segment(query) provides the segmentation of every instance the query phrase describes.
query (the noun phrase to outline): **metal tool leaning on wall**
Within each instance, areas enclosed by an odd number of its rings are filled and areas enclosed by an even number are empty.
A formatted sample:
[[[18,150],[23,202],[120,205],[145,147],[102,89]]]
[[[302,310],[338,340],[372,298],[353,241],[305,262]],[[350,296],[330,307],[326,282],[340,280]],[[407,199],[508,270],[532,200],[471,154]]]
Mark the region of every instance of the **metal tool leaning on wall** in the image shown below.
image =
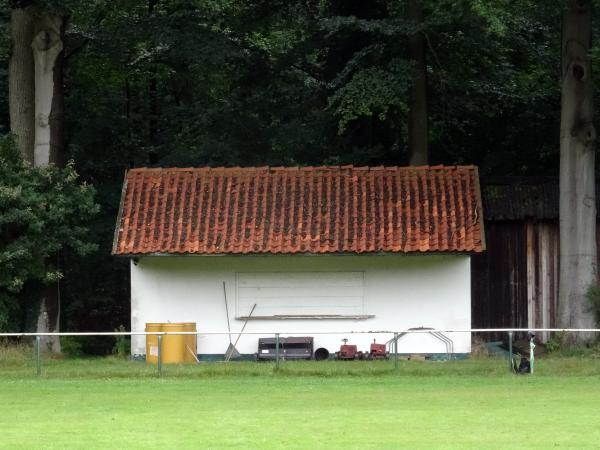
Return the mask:
[[[235,348],[239,341],[247,325],[247,324],[251,317],[257,305],[256,303],[255,303],[252,308],[246,319],[242,328],[234,344],[233,343],[233,348],[239,356],[239,354]],[[232,357],[232,353],[229,353],[225,355],[225,362],[229,362],[230,361]]]

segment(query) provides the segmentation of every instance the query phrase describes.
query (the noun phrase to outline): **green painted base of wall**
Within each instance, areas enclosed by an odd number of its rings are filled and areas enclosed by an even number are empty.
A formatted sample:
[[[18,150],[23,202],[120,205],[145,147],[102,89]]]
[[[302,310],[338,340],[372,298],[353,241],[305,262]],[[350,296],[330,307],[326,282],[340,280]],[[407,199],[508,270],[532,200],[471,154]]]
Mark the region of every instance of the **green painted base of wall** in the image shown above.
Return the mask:
[[[449,361],[448,354],[444,353],[424,354],[406,354],[398,353],[398,358],[405,360],[415,356],[419,358],[425,358],[426,361]],[[224,361],[224,354],[198,354],[197,356],[200,362],[217,362]],[[451,360],[464,360],[469,358],[469,353],[456,353],[451,355]],[[255,354],[243,354],[234,361],[255,361]],[[132,355],[132,359],[138,361],[145,361],[145,355],[139,354],[135,355]],[[328,360],[335,360],[332,354]],[[394,355],[390,355],[390,359],[392,359]]]
[[[207,362],[224,361],[224,354],[199,354],[198,357],[201,362]],[[254,354],[243,354],[239,358],[231,361],[255,361],[255,357]]]

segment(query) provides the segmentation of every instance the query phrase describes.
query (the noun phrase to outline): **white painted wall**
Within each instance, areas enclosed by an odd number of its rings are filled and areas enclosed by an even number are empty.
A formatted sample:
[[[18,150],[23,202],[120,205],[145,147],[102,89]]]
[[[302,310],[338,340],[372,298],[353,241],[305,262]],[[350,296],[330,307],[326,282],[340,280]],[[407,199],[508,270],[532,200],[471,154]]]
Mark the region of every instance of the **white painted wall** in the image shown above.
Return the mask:
[[[133,331],[143,331],[147,322],[196,322],[198,331],[214,332],[227,330],[222,282],[226,282],[230,319],[233,332],[240,331],[243,320],[236,320],[237,274],[257,272],[269,273],[281,272],[284,277],[291,272],[360,272],[364,274],[364,312],[375,317],[361,320],[250,320],[246,332],[260,332],[270,337],[276,331],[286,335],[298,334],[303,335],[311,331],[345,331],[400,330],[412,327],[457,328],[462,330],[471,326],[470,287],[470,257],[466,255],[391,255],[361,256],[234,256],[212,257],[176,256],[144,257],[131,264],[131,326]],[[315,349],[323,346],[331,352],[338,350],[342,338],[346,337],[361,350],[367,350],[374,337],[379,342],[386,342],[393,335],[349,335],[341,333],[334,335],[315,335]],[[403,337],[399,344],[399,353],[445,353],[445,346],[429,335],[417,334]],[[200,335],[198,339],[198,354],[223,354],[229,343],[228,336]],[[237,348],[243,355],[256,353],[258,335],[245,335],[240,338]],[[454,353],[469,353],[471,348],[469,333],[449,335],[454,341]],[[132,354],[145,354],[145,336],[139,336],[132,339]]]

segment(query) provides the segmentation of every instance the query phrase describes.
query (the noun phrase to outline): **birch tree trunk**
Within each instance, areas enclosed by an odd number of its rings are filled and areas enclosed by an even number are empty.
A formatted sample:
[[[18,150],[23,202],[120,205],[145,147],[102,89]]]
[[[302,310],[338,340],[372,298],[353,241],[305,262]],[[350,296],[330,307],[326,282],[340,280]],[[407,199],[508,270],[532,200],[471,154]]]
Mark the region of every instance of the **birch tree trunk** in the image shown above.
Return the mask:
[[[33,39],[34,27],[33,7],[29,5],[24,7],[17,7],[11,10],[11,27],[12,51],[9,63],[9,108],[11,132],[14,134],[17,146],[23,159],[32,165],[34,160],[33,153],[35,130],[35,123],[34,119],[35,101],[34,63],[31,45]]]
[[[589,51],[591,44],[591,2],[587,0],[568,0],[563,23],[562,50],[562,83],[560,149],[560,264],[558,322],[561,328],[593,328],[595,324],[594,316],[586,296],[587,289],[597,281],[595,170],[595,147],[596,133],[593,123],[593,90],[591,66]],[[591,333],[581,333],[568,339],[573,343],[585,343],[594,337]]]
[[[425,55],[425,45],[424,38],[421,32],[417,31],[410,36],[408,40],[408,56],[413,61],[414,67],[414,74],[413,84],[410,91],[408,134],[409,160],[409,165],[427,165],[429,161],[428,136],[427,109],[427,73]],[[418,27],[423,23],[423,11],[422,0],[408,0],[407,9],[407,19]]]

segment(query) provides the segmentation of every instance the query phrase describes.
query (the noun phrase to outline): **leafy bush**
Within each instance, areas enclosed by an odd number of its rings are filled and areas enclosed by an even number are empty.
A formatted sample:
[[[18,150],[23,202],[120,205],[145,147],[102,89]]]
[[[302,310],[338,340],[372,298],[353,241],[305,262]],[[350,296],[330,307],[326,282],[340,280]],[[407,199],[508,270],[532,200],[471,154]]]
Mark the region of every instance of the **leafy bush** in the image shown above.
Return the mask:
[[[79,357],[83,355],[82,344],[79,337],[72,336],[61,337],[61,349],[63,354],[67,356],[74,357]]]
[[[128,336],[115,336],[115,344],[113,348],[113,354],[119,357],[123,358],[127,358],[130,353],[131,346],[130,337]],[[114,331],[119,332],[126,332],[125,326],[121,325]]]
[[[80,182],[72,161],[64,169],[53,166],[41,167],[32,167],[22,161],[11,135],[0,137],[0,268],[0,329],[14,328],[19,309],[24,308],[24,289],[27,283],[47,284],[61,279],[64,275],[57,265],[57,258],[52,256],[63,250],[70,250],[79,255],[88,254],[97,248],[96,244],[90,243],[87,229],[84,225],[100,210],[94,201],[95,192],[92,186]]]
[[[563,332],[553,333],[552,335],[545,344],[546,350],[550,353],[555,353],[559,351],[563,348],[565,337],[565,333]]]

